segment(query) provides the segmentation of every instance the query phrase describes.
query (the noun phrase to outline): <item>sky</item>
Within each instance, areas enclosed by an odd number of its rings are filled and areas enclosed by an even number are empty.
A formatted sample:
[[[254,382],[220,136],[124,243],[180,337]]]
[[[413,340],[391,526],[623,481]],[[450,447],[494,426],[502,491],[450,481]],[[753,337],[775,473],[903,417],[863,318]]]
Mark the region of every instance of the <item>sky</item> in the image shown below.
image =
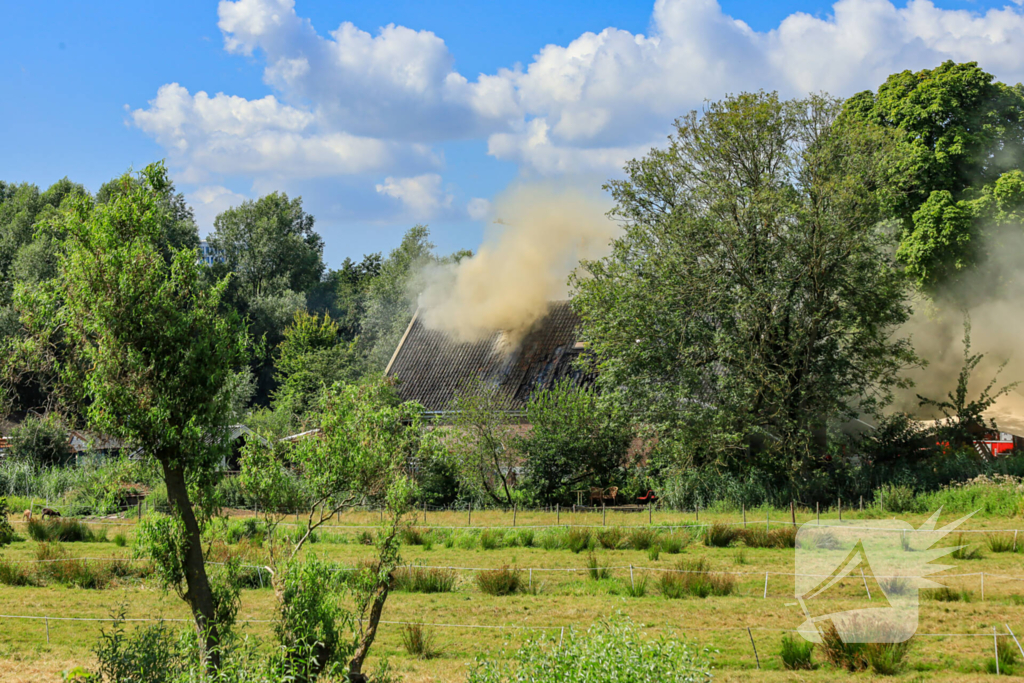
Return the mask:
[[[1006,83],[1024,82],[1024,0],[842,0],[838,2],[729,0],[580,0],[499,2],[244,0],[144,3],[109,0],[18,3],[6,1],[0,35],[0,179],[46,186],[65,176],[95,191],[105,180],[163,158],[194,211],[203,235],[221,210],[275,190],[301,196],[324,239],[327,265],[393,248],[410,225],[427,224],[440,253],[476,248],[495,217],[492,205],[510,186],[525,183],[592,188],[621,173],[623,163],[664,142],[675,118],[711,99],[746,90],[776,90],[788,98],[822,90],[842,97],[877,86],[893,71],[933,67],[945,60],[974,61]]]

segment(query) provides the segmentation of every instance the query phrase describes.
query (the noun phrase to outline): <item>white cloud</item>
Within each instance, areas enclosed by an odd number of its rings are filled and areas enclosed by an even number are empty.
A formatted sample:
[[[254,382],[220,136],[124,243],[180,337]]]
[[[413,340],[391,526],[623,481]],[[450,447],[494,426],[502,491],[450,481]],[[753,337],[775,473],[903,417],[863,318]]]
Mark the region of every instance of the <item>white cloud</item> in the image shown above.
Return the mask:
[[[471,219],[476,220],[483,220],[489,215],[491,208],[491,203],[489,200],[482,198],[472,198],[467,205],[467,212]]]
[[[247,200],[246,196],[236,193],[222,186],[216,185],[201,186],[185,195],[187,201],[193,209],[195,219],[201,234],[206,234],[212,231],[214,220],[218,214],[229,208],[236,206]]]
[[[418,219],[427,219],[435,216],[438,212],[451,206],[453,199],[453,195],[444,191],[442,187],[442,177],[437,174],[425,174],[414,177],[400,178],[388,176],[383,183],[375,185],[377,192],[399,200],[407,209],[412,216]]]
[[[723,12],[716,0],[655,0],[649,36],[611,28],[581,35],[565,45],[543,45],[524,68],[515,66],[471,79],[454,70],[455,59],[442,38],[433,33],[389,24],[371,35],[346,21],[324,34],[296,12],[293,0],[222,0],[217,8],[226,51],[264,61],[264,79],[275,94],[258,99],[190,91],[175,83],[163,86],[148,106],[131,112],[133,122],[167,149],[182,182],[217,183],[217,176],[244,176],[257,185],[282,178],[358,177],[367,186],[386,173],[379,193],[401,200],[410,211],[423,216],[448,207],[436,171],[442,166],[442,143],[458,139],[487,139],[488,154],[542,174],[614,172],[627,160],[662,142],[673,119],[705,101],[743,90],[777,90],[786,97],[822,90],[843,96],[878,85],[894,71],[932,67],[944,60],[975,61],[1005,82],[1024,81],[1024,10],[1012,5],[983,12],[939,9],[929,0],[911,0],[901,8],[889,0],[837,0],[828,16],[793,13],[771,31],[759,32]]]

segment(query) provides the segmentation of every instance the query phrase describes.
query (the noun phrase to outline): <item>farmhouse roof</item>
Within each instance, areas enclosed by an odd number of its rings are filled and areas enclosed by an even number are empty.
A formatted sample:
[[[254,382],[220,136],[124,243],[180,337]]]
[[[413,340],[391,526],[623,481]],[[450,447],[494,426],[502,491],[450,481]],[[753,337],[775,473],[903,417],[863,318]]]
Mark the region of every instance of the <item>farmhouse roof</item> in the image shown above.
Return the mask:
[[[443,331],[426,328],[418,313],[414,316],[385,371],[386,376],[397,379],[401,399],[419,402],[430,412],[442,412],[447,409],[458,390],[467,383],[478,379],[496,384],[507,397],[512,410],[523,409],[532,391],[549,387],[560,378],[571,377],[582,382],[590,380],[572,364],[584,348],[578,341],[579,319],[567,301],[550,302],[546,316],[537,322],[515,347],[510,348],[505,333],[496,329],[485,339],[473,342],[461,342]]]

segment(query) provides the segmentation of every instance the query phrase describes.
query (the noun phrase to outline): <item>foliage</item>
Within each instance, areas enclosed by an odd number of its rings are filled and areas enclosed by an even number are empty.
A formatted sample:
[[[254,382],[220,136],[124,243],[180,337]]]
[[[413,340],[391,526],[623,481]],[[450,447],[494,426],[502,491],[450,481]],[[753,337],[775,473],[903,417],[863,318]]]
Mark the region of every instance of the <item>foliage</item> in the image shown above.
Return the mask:
[[[594,545],[594,539],[591,530],[587,528],[573,526],[566,530],[564,540],[564,547],[577,554],[585,550],[592,550]]]
[[[412,565],[413,566],[400,567],[393,572],[394,590],[418,593],[445,593],[454,591],[458,576],[454,570],[443,568],[431,568]]]
[[[618,616],[608,621],[595,623],[584,634],[573,628],[567,629],[560,643],[558,638],[541,637],[537,640],[528,640],[519,650],[506,656],[510,661],[502,663],[479,657],[467,680],[471,683],[582,683],[589,681],[608,683],[688,683],[711,680],[712,654],[706,650],[699,651],[682,641],[665,636],[655,639],[647,639],[628,618]]]
[[[597,540],[601,547],[606,549],[613,550],[617,549],[623,541],[624,533],[619,527],[612,527],[610,528],[601,530],[597,532]]]
[[[477,379],[460,387],[446,411],[451,417],[450,427],[444,430],[444,440],[461,486],[465,490],[499,505],[514,505],[517,501],[514,478],[514,469],[521,459],[517,446],[522,442],[517,435],[518,420],[512,410],[509,396],[496,385]]]
[[[657,531],[647,528],[638,528],[630,530],[628,534],[628,539],[629,547],[636,550],[645,550],[651,547],[657,541]]]
[[[586,263],[574,279],[575,302],[598,365],[600,387],[623,403],[636,420],[654,425],[677,445],[668,467],[680,472],[710,463],[745,476],[750,469],[760,469],[773,487],[802,479],[821,464],[825,424],[861,413],[872,414],[901,382],[900,371],[915,359],[908,342],[891,335],[909,316],[906,286],[891,257],[886,235],[877,225],[882,213],[875,190],[881,181],[878,159],[888,141],[867,126],[835,126],[840,104],[823,96],[785,103],[769,93],[747,93],[711,104],[678,120],[668,147],[626,164],[626,179],[608,182],[624,231],[607,258]]]
[[[34,518],[28,521],[27,532],[32,539],[39,542],[91,542],[101,540],[105,541],[105,535],[101,538],[97,537],[89,526],[74,519],[60,519],[42,520],[38,518]]]
[[[596,555],[592,551],[587,558],[587,567],[590,578],[594,580],[601,580],[611,578],[611,571],[607,564],[601,564]]]
[[[178,635],[162,622],[137,628],[131,634],[125,631],[125,609],[122,605],[115,613],[113,625],[109,629],[103,628],[95,652],[99,665],[99,676],[104,680],[116,683],[173,683],[182,672],[183,666],[182,648]]]
[[[4,497],[0,497],[0,548],[13,542],[17,537],[13,527],[7,517],[11,512],[8,507],[8,500]]]
[[[50,413],[43,417],[29,414],[23,422],[11,430],[10,437],[12,445],[9,454],[11,458],[44,467],[65,464],[71,455],[68,431],[56,413]]]
[[[211,647],[216,640],[215,607],[202,556],[201,523],[205,514],[196,515],[192,501],[210,498],[194,495],[199,488],[210,487],[223,444],[219,442],[231,405],[222,390],[234,366],[244,360],[247,339],[236,318],[222,315],[220,307],[227,280],[206,287],[194,250],[171,250],[171,259],[165,259],[162,236],[169,209],[162,199],[170,184],[162,164],[149,165],[136,179],[126,175],[119,179],[108,201],[97,205],[80,198],[67,201],[54,221],[68,234],[58,260],[57,276],[37,288],[18,287],[16,298],[23,322],[32,335],[25,346],[38,364],[56,369],[68,396],[84,407],[88,424],[98,431],[139,446],[160,463],[176,518],[182,522],[187,541],[178,546],[188,590],[183,593]]]

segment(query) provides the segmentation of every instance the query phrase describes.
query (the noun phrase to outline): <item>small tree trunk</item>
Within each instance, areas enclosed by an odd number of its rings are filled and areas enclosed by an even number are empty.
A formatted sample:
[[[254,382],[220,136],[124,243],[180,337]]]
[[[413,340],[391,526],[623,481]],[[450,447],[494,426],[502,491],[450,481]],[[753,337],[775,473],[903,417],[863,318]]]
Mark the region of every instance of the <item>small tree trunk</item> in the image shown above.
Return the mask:
[[[213,596],[205,569],[200,528],[192,507],[183,470],[179,467],[172,467],[168,465],[170,458],[160,458],[168,495],[185,527],[187,538],[187,546],[184,566],[187,589],[184,598],[191,608],[197,629],[205,636],[205,651],[209,666],[214,669],[219,668],[218,627],[215,620],[215,608]]]
[[[377,629],[390,588],[390,580],[379,586],[374,596],[366,629],[361,636],[360,641],[350,662],[348,678],[350,683],[365,683],[367,679],[366,675],[361,672],[363,664],[375,639]]]

